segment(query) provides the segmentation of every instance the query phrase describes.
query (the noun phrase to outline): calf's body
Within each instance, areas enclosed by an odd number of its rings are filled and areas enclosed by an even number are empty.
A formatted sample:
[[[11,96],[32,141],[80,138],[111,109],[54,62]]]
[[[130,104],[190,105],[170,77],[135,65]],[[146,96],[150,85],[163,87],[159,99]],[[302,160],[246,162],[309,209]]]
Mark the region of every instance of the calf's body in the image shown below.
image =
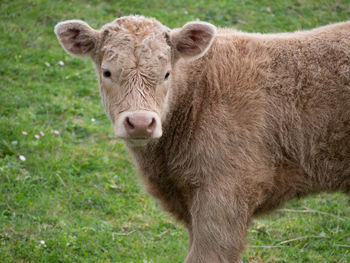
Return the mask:
[[[323,191],[339,191],[350,192],[350,22],[327,26],[310,31],[285,34],[250,34],[220,28],[208,45],[206,52],[196,59],[191,59],[175,54],[181,50],[175,43],[174,37],[165,27],[165,38],[170,48],[171,78],[165,86],[166,94],[160,111],[162,132],[161,137],[142,145],[126,140],[149,192],[161,201],[164,208],[185,224],[190,236],[189,252],[186,263],[203,262],[239,262],[241,253],[244,247],[247,228],[252,218],[280,206],[289,199]],[[129,17],[130,22],[140,26],[150,19]],[[102,59],[95,55],[93,59],[98,70]],[[191,40],[196,41],[198,36],[191,36]]]

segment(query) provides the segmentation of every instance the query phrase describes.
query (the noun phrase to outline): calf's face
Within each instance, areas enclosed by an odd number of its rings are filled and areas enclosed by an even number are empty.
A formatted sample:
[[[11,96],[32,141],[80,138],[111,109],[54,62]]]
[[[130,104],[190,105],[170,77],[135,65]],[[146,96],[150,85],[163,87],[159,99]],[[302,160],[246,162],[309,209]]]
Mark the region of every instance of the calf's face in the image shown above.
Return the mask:
[[[135,145],[143,145],[162,136],[162,123],[167,113],[169,96],[173,81],[172,70],[179,59],[196,59],[204,55],[211,45],[216,33],[215,27],[211,24],[200,22],[187,23],[183,28],[171,30],[154,19],[147,18],[140,16],[129,16],[120,18],[104,26],[99,30],[95,30],[83,21],[73,20],[62,22],[56,25],[55,32],[63,48],[69,53],[76,56],[87,56],[91,58],[97,70],[99,80],[101,97],[106,112],[113,124],[116,135]]]

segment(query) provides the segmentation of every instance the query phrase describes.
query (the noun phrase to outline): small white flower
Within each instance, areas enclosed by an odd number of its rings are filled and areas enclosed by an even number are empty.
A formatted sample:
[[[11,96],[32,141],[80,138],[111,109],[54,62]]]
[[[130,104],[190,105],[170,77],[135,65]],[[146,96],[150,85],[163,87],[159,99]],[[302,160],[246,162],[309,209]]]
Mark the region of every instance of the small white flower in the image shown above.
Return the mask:
[[[64,66],[65,65],[63,61],[59,61],[58,63],[60,66]]]
[[[42,131],[40,131],[40,135],[43,136],[45,136],[45,133]]]
[[[46,244],[44,240],[40,240],[40,246],[45,247],[46,247]]]
[[[22,135],[26,136],[27,135],[29,134],[25,131],[22,131]]]
[[[49,62],[45,62],[44,64],[48,67],[50,67],[51,66]]]
[[[96,121],[95,118],[91,118],[91,121],[94,122]]]
[[[26,161],[26,157],[22,155],[19,155],[19,159],[22,161]]]
[[[37,139],[41,138],[40,137],[40,136],[36,134],[36,135],[33,136]]]

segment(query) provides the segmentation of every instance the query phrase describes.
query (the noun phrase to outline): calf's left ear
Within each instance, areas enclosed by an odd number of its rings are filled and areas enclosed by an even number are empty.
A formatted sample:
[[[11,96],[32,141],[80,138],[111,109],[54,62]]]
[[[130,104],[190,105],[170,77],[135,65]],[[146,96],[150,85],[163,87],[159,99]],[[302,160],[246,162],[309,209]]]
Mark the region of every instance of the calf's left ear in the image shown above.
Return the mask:
[[[210,47],[216,35],[216,27],[210,23],[202,22],[189,22],[181,28],[175,29],[170,32],[169,37],[172,46],[175,50],[176,55],[180,57],[186,58],[195,59],[202,57],[207,51]]]
[[[65,50],[69,53],[76,56],[87,56],[91,55],[96,48],[99,37],[99,31],[93,29],[86,23],[82,21],[78,20],[69,20],[67,21],[61,22],[56,25],[54,31],[60,43]]]

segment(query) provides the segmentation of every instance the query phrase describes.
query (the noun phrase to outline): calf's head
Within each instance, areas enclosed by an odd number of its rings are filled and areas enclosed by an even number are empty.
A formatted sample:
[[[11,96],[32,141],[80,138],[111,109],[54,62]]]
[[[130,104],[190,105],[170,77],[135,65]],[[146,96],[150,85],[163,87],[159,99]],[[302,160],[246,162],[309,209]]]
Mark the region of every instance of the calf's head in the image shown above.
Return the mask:
[[[162,121],[167,113],[169,95],[172,84],[175,80],[171,71],[179,59],[196,59],[204,55],[211,45],[216,33],[216,28],[211,24],[200,22],[191,22],[186,24],[181,28],[171,30],[154,19],[147,18],[140,16],[130,16],[117,19],[98,30],[93,29],[83,21],[75,20],[64,21],[56,25],[55,32],[63,48],[69,53],[76,56],[90,57],[94,63],[98,74],[101,97],[106,112],[113,124],[116,135],[136,145],[142,145],[152,140],[162,136]]]

